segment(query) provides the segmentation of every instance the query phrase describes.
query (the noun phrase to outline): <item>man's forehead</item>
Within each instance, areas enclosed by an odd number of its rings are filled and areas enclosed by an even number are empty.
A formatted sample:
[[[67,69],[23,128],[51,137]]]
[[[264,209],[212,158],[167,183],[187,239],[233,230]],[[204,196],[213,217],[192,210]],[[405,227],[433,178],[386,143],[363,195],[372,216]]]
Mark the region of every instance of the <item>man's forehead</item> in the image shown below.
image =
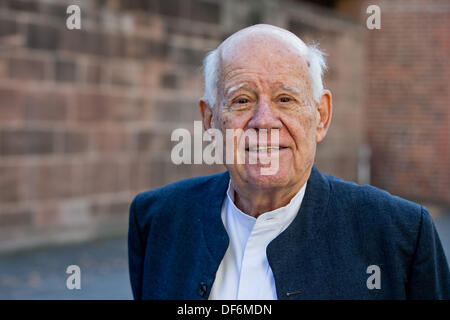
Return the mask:
[[[276,27],[268,25],[257,25],[242,30],[234,34],[225,40],[218,48],[218,62],[219,76],[221,80],[239,77],[241,73],[247,75],[254,73],[270,74],[275,77],[277,73],[286,75],[294,72],[297,76],[302,75],[307,73],[308,63],[305,58],[308,48],[297,36],[286,30]]]
[[[269,25],[256,25],[241,30],[232,35],[228,38],[218,47],[219,55],[221,60],[234,60],[240,56],[245,55],[251,55],[259,53],[263,53],[269,57],[273,56],[275,57],[282,52],[289,52],[301,56],[306,56],[307,48],[303,41],[294,34],[284,29]]]

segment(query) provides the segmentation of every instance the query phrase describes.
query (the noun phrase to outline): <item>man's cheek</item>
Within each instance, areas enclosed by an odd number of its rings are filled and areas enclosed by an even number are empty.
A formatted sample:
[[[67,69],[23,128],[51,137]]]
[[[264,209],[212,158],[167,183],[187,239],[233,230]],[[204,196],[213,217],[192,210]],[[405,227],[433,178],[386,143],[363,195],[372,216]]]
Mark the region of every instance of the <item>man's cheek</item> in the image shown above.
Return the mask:
[[[219,122],[222,130],[223,132],[225,129],[232,128],[232,126],[233,118],[226,114],[222,113],[217,117],[218,119],[218,124]]]

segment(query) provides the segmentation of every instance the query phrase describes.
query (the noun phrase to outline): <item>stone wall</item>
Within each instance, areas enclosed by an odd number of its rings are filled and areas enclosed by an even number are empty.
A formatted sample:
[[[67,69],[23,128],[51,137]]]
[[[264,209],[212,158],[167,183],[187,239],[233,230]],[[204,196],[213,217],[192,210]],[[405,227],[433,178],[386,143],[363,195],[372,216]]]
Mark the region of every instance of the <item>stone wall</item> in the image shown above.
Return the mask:
[[[296,2],[276,1],[234,1],[192,0],[117,1],[1,0],[0,5],[0,251],[50,244],[78,241],[126,232],[129,203],[136,193],[184,178],[222,171],[220,166],[187,165],[177,166],[170,162],[170,135],[173,129],[183,127],[193,130],[193,120],[201,120],[197,102],[202,93],[201,62],[204,54],[215,47],[231,33],[245,26],[263,22],[286,27],[308,41],[318,41],[329,56],[329,69],[324,82],[333,93],[334,117],[328,137],[319,147],[317,165],[323,171],[357,181],[358,151],[364,143],[363,125],[364,109],[363,41],[359,24],[336,16],[328,10]],[[81,8],[81,30],[67,30],[66,25],[66,7],[77,3]]]
[[[426,203],[434,203],[447,208],[450,206],[450,131],[450,67],[449,63],[450,51],[450,5],[448,1],[397,0],[379,2],[382,14],[380,30],[366,31],[366,56],[367,94],[366,98],[368,137],[372,151],[372,181],[375,185],[407,198]]]

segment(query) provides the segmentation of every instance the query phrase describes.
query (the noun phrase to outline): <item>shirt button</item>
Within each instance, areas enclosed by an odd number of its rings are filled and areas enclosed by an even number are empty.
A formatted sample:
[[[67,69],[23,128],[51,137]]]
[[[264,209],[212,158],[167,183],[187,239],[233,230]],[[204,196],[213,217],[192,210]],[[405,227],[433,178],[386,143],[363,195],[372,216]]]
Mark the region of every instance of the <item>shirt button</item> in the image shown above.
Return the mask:
[[[207,286],[205,282],[201,282],[199,286],[199,294],[201,297],[205,297],[207,292]]]
[[[296,291],[287,292],[286,295],[288,297],[300,294],[304,293],[303,292],[302,290],[294,290]]]

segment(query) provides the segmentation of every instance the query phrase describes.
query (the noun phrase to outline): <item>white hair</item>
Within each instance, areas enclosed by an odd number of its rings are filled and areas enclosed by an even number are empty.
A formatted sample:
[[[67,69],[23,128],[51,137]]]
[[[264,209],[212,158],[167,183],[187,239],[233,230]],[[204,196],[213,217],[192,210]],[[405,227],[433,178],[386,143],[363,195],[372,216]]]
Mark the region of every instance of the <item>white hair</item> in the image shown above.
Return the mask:
[[[309,73],[309,77],[313,98],[316,103],[319,103],[323,90],[323,75],[327,68],[324,52],[318,49],[318,44],[314,44],[307,46],[306,56],[303,57],[308,65]],[[203,61],[204,89],[204,99],[212,109],[214,107],[216,102],[219,71],[219,50],[216,49],[209,52],[205,57]]]

